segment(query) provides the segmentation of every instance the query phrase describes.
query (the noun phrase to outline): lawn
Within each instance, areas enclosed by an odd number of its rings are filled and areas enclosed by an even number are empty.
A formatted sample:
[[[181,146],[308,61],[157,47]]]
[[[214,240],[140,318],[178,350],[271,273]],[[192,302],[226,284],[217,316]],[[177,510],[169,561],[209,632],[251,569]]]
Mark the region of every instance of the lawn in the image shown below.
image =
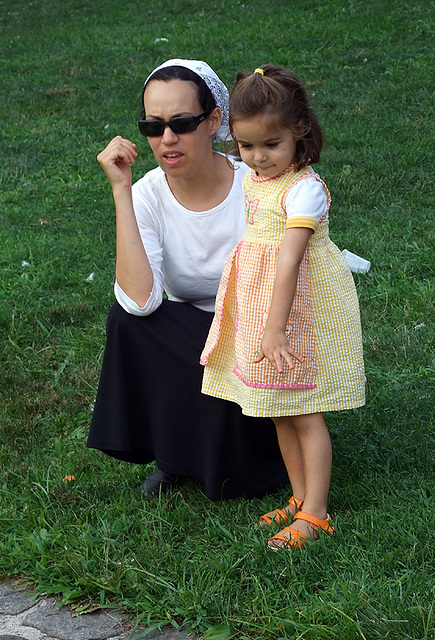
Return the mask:
[[[40,592],[54,594],[81,613],[96,607],[119,607],[146,624],[184,626],[199,634],[223,624],[222,639],[276,640],[433,639],[435,630],[434,297],[433,19],[428,2],[365,0],[295,3],[253,0],[102,1],[2,0],[0,4],[1,53],[0,280],[0,577],[23,577]],[[206,59],[230,87],[238,71],[271,62],[294,70],[305,82],[325,132],[326,144],[318,170],[332,192],[331,236],[336,244],[372,261],[368,275],[355,274],[362,315],[367,382],[367,405],[361,410],[326,415],[334,447],[330,509],[338,534],[297,553],[274,553],[266,548],[267,533],[256,526],[258,515],[286,501],[288,490],[261,500],[208,501],[198,482],[190,481],[158,500],[146,500],[134,492],[148,470],[110,459],[85,446],[105,341],[105,319],[113,297],[115,246],[113,205],[109,186],[95,156],[115,134],[137,141],[140,156],[133,169],[135,179],[154,166],[152,155],[137,130],[142,82],[155,65],[173,56]]]

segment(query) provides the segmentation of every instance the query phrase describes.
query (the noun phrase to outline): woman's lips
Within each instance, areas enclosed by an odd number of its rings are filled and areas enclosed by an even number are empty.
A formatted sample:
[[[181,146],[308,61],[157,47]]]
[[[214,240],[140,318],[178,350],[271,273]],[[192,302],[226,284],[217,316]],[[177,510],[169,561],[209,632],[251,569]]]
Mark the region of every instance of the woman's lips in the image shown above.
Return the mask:
[[[168,165],[173,166],[179,163],[183,156],[183,154],[178,152],[168,152],[163,154],[163,156],[162,156],[164,160]]]

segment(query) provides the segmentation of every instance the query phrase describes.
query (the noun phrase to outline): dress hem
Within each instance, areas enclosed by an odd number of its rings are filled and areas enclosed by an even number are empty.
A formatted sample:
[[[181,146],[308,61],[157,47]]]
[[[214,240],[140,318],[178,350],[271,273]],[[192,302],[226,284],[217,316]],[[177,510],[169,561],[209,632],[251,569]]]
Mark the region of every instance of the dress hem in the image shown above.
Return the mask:
[[[268,412],[259,413],[249,412],[242,407],[242,414],[250,417],[265,418],[282,417],[302,415],[308,415],[318,413],[341,411],[360,408],[365,405],[366,401],[365,398],[360,400],[349,403],[345,402],[344,403],[326,404],[320,405],[316,407],[312,407],[305,409],[299,404],[297,412],[291,410],[284,412],[282,406],[279,412],[276,413]],[[204,394],[237,403],[239,402],[229,394],[218,394],[215,390],[211,393],[203,388],[201,392]]]

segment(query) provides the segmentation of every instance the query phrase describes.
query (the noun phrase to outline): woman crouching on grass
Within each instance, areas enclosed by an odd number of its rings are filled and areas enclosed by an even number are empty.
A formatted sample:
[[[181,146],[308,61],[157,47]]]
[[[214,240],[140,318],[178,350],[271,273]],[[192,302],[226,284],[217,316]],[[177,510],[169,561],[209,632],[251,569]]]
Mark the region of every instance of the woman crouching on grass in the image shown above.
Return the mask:
[[[242,182],[248,167],[213,150],[211,142],[228,138],[228,91],[206,62],[176,59],[167,61],[152,72],[145,82],[143,93],[143,112],[139,125],[141,133],[147,138],[159,166],[149,172],[132,186],[132,167],[138,154],[136,144],[120,136],[115,137],[97,157],[112,187],[116,211],[116,300],[107,318],[107,340],[100,381],[87,444],[115,458],[141,464],[157,461],[157,469],[140,486],[146,495],[155,495],[173,486],[183,477],[189,476],[203,480],[206,495],[212,499],[262,496],[289,482],[281,457],[272,420],[244,417],[236,404],[201,394],[202,369],[199,359],[213,317],[215,298],[225,259],[243,235],[245,227]]]

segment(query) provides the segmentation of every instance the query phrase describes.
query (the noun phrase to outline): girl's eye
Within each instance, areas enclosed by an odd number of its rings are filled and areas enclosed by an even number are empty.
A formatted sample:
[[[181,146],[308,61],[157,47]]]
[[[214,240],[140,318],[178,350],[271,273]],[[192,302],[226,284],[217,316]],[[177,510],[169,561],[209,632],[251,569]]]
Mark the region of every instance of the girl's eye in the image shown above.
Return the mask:
[[[252,147],[252,145],[248,144],[239,144],[240,148],[247,149]]]
[[[272,143],[268,143],[267,146],[269,148],[276,148],[278,145],[278,143],[274,142]]]

